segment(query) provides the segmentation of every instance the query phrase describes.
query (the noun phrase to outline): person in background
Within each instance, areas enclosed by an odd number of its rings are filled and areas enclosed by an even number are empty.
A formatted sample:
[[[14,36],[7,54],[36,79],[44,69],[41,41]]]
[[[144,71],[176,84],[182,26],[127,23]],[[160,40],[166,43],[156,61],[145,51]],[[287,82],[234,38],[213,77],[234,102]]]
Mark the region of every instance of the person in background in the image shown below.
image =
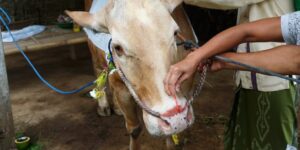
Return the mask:
[[[241,53],[227,52],[219,55],[246,64],[257,67],[263,68],[277,73],[289,75],[300,75],[300,23],[298,23],[300,20],[300,11],[292,14],[285,15],[279,18],[266,19],[250,23],[239,25],[231,28],[217,35],[206,44],[207,45],[218,42],[222,41],[220,45],[226,45],[233,49],[235,45],[245,42],[273,41],[285,41],[288,45],[281,46],[270,49],[265,51],[249,53]],[[224,62],[216,60],[214,60],[210,67],[210,71],[218,71],[222,69],[247,70],[246,68],[229,63]],[[217,51],[226,51],[226,47],[222,47]],[[238,38],[237,40],[233,39],[225,39],[225,37],[233,37]],[[230,47],[230,44],[233,44],[234,46]]]
[[[238,87],[229,123],[225,132],[224,141],[225,150],[230,150],[235,149],[239,150],[246,149],[252,150],[271,149],[276,149],[281,150],[285,149],[296,150],[298,145],[297,140],[297,120],[296,115],[297,101],[296,86],[291,82],[275,77],[267,76],[253,72],[239,71],[236,74],[236,83]],[[284,44],[271,42],[265,43],[255,43],[255,41],[282,41],[282,37],[288,38],[286,35],[290,29],[283,27],[287,31],[281,32],[280,23],[280,18],[273,18],[263,21],[259,21],[255,23],[245,24],[228,30],[222,33],[203,46],[193,52],[182,61],[176,64],[171,66],[164,83],[166,91],[169,95],[174,95],[175,91],[179,91],[179,87],[180,83],[190,76],[196,70],[197,66],[208,58],[212,56],[228,50],[238,44],[244,42],[236,50],[240,53],[245,53],[256,52],[274,48],[274,51],[285,49],[287,54],[292,49],[298,49],[298,46],[281,46]],[[253,0],[253,3],[246,3],[246,1],[233,1],[230,3],[223,1],[210,0],[204,3],[209,9],[218,4],[216,7],[222,7],[222,2],[228,7],[228,5],[240,6],[238,20],[239,24],[282,15],[293,11],[293,0]],[[287,15],[282,19],[287,25],[293,20],[287,18],[298,18],[291,15]],[[243,31],[237,31],[236,28],[243,28]],[[240,4],[248,4],[243,7]],[[289,43],[290,39],[284,39]],[[230,54],[223,54],[228,56]]]

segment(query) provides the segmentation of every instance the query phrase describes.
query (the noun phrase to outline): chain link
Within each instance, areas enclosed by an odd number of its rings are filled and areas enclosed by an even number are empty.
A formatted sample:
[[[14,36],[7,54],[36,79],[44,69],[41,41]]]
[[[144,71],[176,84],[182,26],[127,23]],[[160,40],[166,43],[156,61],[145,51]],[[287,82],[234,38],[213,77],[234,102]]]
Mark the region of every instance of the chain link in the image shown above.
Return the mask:
[[[199,97],[200,92],[201,92],[205,82],[206,78],[209,65],[207,62],[206,65],[203,66],[202,71],[200,74],[199,80],[197,84],[194,89],[193,94],[192,92],[192,96],[190,100],[190,102],[191,104],[198,95]]]

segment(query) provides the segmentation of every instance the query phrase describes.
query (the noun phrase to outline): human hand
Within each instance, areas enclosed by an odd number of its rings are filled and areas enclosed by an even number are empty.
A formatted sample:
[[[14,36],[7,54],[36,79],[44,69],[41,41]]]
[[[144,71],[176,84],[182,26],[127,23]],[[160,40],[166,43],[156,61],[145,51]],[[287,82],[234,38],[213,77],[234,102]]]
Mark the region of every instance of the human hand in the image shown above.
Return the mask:
[[[168,95],[176,95],[176,90],[177,92],[181,89],[180,88],[181,83],[193,75],[193,74],[196,70],[199,63],[198,59],[192,54],[194,53],[190,53],[186,58],[179,62],[171,66],[168,73],[167,74],[164,81],[164,86],[165,90]]]
[[[209,66],[209,71],[214,72],[216,72],[222,70],[226,64],[224,64],[226,63],[221,61],[214,59],[213,58]]]
[[[215,72],[225,69],[236,69],[235,66],[235,65],[230,64],[223,61],[218,60],[213,58],[211,58],[211,60],[210,58],[208,62],[209,66],[209,71],[214,72]],[[230,58],[234,55],[236,55],[236,53],[228,52],[218,55],[226,58]],[[198,68],[200,67],[199,65]]]

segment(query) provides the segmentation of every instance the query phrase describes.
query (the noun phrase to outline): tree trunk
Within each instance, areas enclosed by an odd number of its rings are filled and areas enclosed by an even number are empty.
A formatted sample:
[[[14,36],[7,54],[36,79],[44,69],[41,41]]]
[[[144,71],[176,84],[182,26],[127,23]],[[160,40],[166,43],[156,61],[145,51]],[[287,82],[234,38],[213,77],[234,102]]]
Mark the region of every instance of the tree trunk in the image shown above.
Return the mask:
[[[12,114],[11,108],[11,104],[9,100],[9,91],[8,82],[5,63],[3,46],[1,33],[0,35],[0,150],[7,150],[11,149],[13,143],[14,135],[14,130]],[[0,29],[0,34],[1,32],[1,27]]]

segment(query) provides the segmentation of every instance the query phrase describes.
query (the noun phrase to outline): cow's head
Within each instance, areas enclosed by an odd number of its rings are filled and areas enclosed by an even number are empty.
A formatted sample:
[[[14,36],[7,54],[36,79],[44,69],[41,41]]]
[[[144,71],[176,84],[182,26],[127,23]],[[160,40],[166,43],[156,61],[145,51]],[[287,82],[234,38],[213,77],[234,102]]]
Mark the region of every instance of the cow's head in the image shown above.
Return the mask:
[[[193,123],[194,117],[192,108],[190,106],[177,112],[175,98],[166,94],[164,90],[163,80],[171,64],[176,62],[183,57],[178,55],[175,33],[180,29],[171,16],[172,11],[181,3],[181,0],[110,0],[104,8],[95,14],[90,14],[86,12],[67,12],[77,23],[83,26],[88,27],[101,32],[109,32],[112,36],[112,48],[115,55],[115,61],[119,64],[120,68],[128,79],[138,96],[149,108],[162,114],[168,118],[171,124],[167,124],[163,121],[143,111],[143,118],[148,131],[153,135],[168,135],[182,131]],[[177,105],[183,108],[187,101],[182,94],[176,95]]]

